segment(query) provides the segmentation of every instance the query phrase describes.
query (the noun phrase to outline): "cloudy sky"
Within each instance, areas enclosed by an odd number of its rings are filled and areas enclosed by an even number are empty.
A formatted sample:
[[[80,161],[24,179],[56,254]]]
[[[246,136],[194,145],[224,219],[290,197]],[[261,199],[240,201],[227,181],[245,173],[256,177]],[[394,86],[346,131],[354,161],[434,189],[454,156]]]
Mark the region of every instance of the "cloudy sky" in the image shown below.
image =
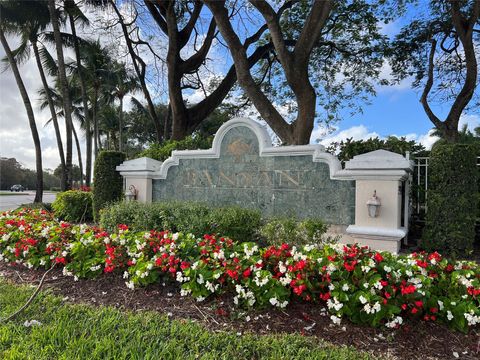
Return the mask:
[[[389,135],[404,136],[409,140],[416,140],[429,148],[435,140],[430,134],[433,126],[424,113],[419,100],[420,95],[415,91],[411,89],[408,81],[404,81],[396,86],[388,87],[377,87],[377,97],[372,99],[371,104],[363,107],[363,114],[345,116],[341,122],[337,124],[335,132],[325,135],[324,129],[317,127],[312,134],[311,143],[318,142],[327,145],[333,141],[338,141],[351,137],[355,139],[365,139],[376,136],[385,137]],[[10,71],[2,71],[0,75],[0,157],[14,157],[26,167],[34,168],[35,158],[33,143],[24,106],[13,75]],[[44,125],[50,117],[48,110],[40,111],[37,92],[41,85],[35,61],[31,59],[20,67],[23,80],[33,103],[36,116],[36,122],[40,133],[44,168],[54,169],[59,163],[59,157],[53,127]],[[121,49],[123,44],[117,31],[104,32],[97,30],[93,32],[89,30],[89,37],[100,38],[102,42],[111,42],[118,44],[117,49]],[[478,113],[469,113],[462,116],[462,124],[466,123],[472,129],[480,124],[480,117]],[[399,29],[399,24],[393,23],[384,28],[384,33],[395,33]],[[90,16],[105,19],[110,17],[108,13],[91,13]],[[200,100],[201,94],[194,93],[189,96],[190,103]],[[443,108],[440,104],[435,110],[441,115],[445,114],[447,107]],[[10,37],[11,47],[15,47],[16,39]],[[4,49],[0,46],[0,57],[4,57]],[[162,83],[163,79],[159,78],[154,80]],[[383,70],[388,74],[388,66]],[[220,59],[224,54],[217,54]],[[215,60],[215,55],[210,58]]]

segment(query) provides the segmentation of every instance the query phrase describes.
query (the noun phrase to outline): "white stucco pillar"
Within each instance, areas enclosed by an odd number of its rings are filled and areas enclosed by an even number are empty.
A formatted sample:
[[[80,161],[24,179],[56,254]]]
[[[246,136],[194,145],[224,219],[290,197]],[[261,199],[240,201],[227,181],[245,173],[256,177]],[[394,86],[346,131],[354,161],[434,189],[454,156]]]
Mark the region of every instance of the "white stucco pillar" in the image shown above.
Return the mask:
[[[146,157],[136,159],[128,160],[116,167],[116,170],[120,172],[124,179],[124,191],[128,189],[133,185],[136,190],[137,194],[136,200],[142,202],[152,202],[152,174],[160,169],[162,162]]]
[[[408,180],[409,173],[413,170],[413,165],[410,160],[396,153],[383,150],[378,150],[372,152],[356,156],[345,164],[344,173],[356,181],[355,214],[355,224],[349,226],[345,231],[359,244],[366,245],[377,250],[384,250],[396,253],[400,250],[401,241],[408,233],[408,219],[405,219],[403,227],[401,222],[402,216],[402,182]],[[367,202],[375,193],[381,203],[378,215],[374,217],[369,216]],[[405,199],[408,208],[408,193]]]

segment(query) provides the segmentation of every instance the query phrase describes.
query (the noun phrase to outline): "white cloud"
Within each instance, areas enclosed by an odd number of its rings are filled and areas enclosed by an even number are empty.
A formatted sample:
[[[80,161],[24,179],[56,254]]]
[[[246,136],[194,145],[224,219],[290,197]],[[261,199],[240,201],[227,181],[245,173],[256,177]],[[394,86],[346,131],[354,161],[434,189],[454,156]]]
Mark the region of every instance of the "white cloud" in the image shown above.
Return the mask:
[[[327,146],[335,142],[339,142],[348,138],[353,138],[353,140],[363,140],[374,137],[379,137],[379,133],[369,131],[366,126],[362,125],[358,125],[344,130],[336,131],[332,134],[328,135],[324,138],[326,129],[319,127],[314,130],[311,137],[311,142],[315,144],[319,138],[324,137],[320,142],[321,145]]]

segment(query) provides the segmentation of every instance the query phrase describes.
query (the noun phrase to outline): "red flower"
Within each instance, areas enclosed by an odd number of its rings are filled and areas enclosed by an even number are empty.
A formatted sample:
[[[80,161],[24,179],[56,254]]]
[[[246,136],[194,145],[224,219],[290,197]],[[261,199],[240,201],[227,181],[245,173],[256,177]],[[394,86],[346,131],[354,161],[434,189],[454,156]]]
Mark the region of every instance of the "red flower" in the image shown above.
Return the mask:
[[[415,302],[415,306],[419,307],[417,308],[422,308],[423,306],[423,302],[420,300],[416,301]]]
[[[384,260],[383,256],[379,253],[377,253],[379,252],[375,253],[374,257],[375,261],[377,261],[379,263],[383,261]]]
[[[405,303],[401,305],[402,310],[406,310],[407,308],[407,303],[406,305]]]
[[[118,227],[118,229],[124,231],[128,230],[128,225],[124,224],[119,224]]]
[[[322,301],[328,301],[326,300],[330,299],[331,295],[330,292],[328,292],[324,294],[320,294],[320,299],[324,300]]]
[[[412,308],[411,312],[412,314],[416,314],[418,312],[417,308],[413,307],[415,308]]]
[[[57,264],[60,263],[64,265],[66,264],[66,259],[63,257],[57,257],[56,256],[55,261]]]
[[[300,285],[296,287],[294,287],[294,290],[293,288],[294,293],[298,295],[299,296],[301,295],[306,288],[306,285],[302,284],[303,285]]]
[[[410,294],[415,292],[416,290],[415,286],[413,285],[409,285],[405,287],[402,284],[401,287],[401,294],[404,295]]]
[[[423,268],[426,268],[428,266],[427,262],[419,260],[416,260],[417,265]]]
[[[243,273],[243,277],[245,278],[249,277],[251,273],[251,269],[249,268],[247,268]]]
[[[184,270],[190,267],[190,264],[188,262],[184,261],[182,261],[180,267],[183,271]]]
[[[357,260],[353,260],[353,261],[350,262],[352,263],[348,263],[348,261],[345,261],[344,264],[345,269],[350,272],[354,271],[355,267],[356,263],[357,265]]]

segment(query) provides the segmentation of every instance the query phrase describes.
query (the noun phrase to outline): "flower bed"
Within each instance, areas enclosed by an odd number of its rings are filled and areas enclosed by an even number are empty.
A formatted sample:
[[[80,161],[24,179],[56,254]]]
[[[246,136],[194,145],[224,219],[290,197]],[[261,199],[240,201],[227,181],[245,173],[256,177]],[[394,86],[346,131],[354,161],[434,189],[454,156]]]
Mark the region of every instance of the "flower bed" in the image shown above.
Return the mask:
[[[22,264],[30,268],[50,268],[54,263],[64,267],[64,274],[79,277],[95,277],[103,273],[122,272],[128,288],[147,285],[163,279],[179,282],[181,295],[191,295],[200,302],[212,295],[227,292],[233,293],[235,305],[246,307],[265,306],[286,307],[291,300],[296,298],[326,304],[334,323],[340,323],[342,318],[349,318],[352,322],[394,328],[399,327],[408,319],[443,322],[456,329],[463,331],[480,323],[480,266],[471,262],[453,262],[436,253],[416,253],[406,256],[396,256],[352,245],[344,246],[306,246],[301,250],[283,243],[280,247],[259,248],[256,243],[239,243],[230,239],[209,235],[199,238],[179,233],[161,232],[130,232],[125,225],[119,225],[118,232],[111,234],[94,227],[57,222],[47,211],[26,209],[15,213],[9,212],[0,215],[0,261]]]

